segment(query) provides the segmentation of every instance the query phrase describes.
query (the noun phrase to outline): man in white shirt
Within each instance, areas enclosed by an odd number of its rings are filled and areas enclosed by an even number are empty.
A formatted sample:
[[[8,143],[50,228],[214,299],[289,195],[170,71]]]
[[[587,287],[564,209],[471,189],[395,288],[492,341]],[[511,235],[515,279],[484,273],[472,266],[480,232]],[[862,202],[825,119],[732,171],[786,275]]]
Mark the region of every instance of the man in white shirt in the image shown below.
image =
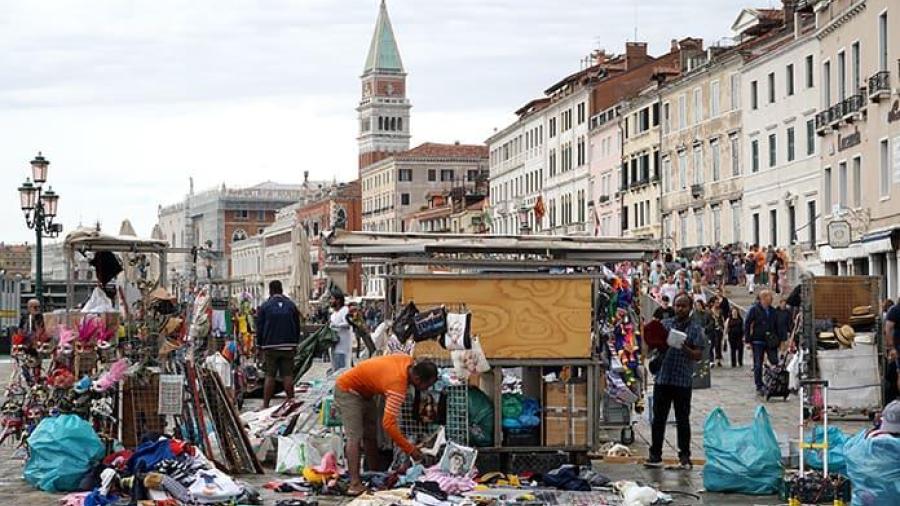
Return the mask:
[[[332,291],[331,304],[332,312],[330,316],[330,328],[337,333],[339,340],[332,351],[332,369],[337,370],[352,367],[352,347],[353,331],[348,321],[349,309],[346,305],[344,295],[338,290]]]

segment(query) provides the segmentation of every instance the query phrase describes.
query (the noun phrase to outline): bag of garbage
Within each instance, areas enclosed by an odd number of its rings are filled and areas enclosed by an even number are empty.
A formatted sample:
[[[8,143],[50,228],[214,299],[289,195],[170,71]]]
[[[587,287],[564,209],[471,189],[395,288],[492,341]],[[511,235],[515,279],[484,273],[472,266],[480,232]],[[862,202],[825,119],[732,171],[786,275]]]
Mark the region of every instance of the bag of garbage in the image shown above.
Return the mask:
[[[852,506],[876,506],[900,503],[900,438],[887,435],[866,438],[866,430],[861,432],[847,440],[843,447],[846,464],[847,474],[851,482],[852,496]]]
[[[758,406],[751,424],[740,426],[732,426],[723,409],[717,406],[709,415],[704,424],[704,445],[707,461],[703,469],[703,480],[705,489],[712,492],[725,492],[755,495],[768,495],[777,493],[782,476],[781,453],[766,410],[763,406]]]
[[[301,475],[305,467],[320,464],[323,456],[330,452],[334,453],[339,460],[343,460],[343,442],[341,437],[336,434],[327,433],[317,434],[298,433],[285,437],[281,436],[277,438],[276,472],[283,474]]]
[[[829,426],[828,431],[828,442],[829,448],[828,453],[829,473],[838,473],[846,476],[847,468],[844,453],[844,445],[848,439],[838,426]],[[824,466],[823,459],[823,452],[819,450],[807,449],[804,456],[805,463],[813,469],[822,470]],[[822,443],[824,438],[824,430],[822,426],[816,426],[812,434],[806,438],[806,443]]]
[[[480,447],[486,447],[493,446],[494,438],[494,408],[493,403],[485,393],[476,387],[470,385],[468,392],[469,441],[473,446]]]
[[[66,414],[55,417],[44,418],[38,425],[27,440],[30,452],[24,470],[24,478],[29,484],[46,492],[64,492],[77,491],[82,478],[94,468],[104,456],[104,446],[90,424],[77,415]]]

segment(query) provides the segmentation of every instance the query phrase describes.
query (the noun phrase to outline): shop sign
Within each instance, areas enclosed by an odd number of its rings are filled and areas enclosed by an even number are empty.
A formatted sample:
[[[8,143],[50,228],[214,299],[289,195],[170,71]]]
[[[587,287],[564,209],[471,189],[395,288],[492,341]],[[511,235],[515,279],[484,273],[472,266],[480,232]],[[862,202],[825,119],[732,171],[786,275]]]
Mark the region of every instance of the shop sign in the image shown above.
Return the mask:
[[[851,231],[849,223],[847,221],[840,220],[830,222],[827,227],[828,243],[831,248],[846,248],[850,246],[851,240]]]
[[[839,136],[838,151],[842,151],[850,148],[857,145],[861,143],[861,135],[858,129],[854,133],[844,136]]]
[[[900,120],[900,99],[894,100],[894,102],[892,107],[887,116],[887,120],[889,123],[894,122]]]

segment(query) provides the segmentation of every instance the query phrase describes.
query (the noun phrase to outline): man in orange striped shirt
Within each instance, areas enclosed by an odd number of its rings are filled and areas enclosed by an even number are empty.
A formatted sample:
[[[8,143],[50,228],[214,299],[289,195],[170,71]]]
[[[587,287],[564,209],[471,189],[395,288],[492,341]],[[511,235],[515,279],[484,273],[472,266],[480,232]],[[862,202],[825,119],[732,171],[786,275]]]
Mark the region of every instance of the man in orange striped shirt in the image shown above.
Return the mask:
[[[400,431],[398,417],[410,385],[420,391],[430,387],[437,381],[437,369],[434,363],[427,361],[415,363],[411,356],[398,354],[371,358],[362,362],[340,375],[336,381],[334,401],[344,427],[346,439],[346,454],[351,481],[348,494],[358,495],[366,490],[360,479],[360,447],[363,443],[369,468],[375,468],[378,461],[378,453],[376,435],[376,419],[377,408],[373,399],[377,396],[385,396],[385,407],[382,425],[387,434],[399,448],[416,460],[422,460],[421,451],[407,440]]]

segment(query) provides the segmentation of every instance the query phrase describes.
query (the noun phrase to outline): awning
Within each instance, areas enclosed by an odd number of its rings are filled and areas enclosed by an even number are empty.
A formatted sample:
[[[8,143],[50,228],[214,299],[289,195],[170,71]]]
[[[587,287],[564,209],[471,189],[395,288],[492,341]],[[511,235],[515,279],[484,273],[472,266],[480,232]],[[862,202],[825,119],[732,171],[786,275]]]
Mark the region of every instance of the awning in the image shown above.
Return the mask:
[[[833,248],[827,245],[821,246],[819,250],[820,261],[825,262],[837,262],[844,261],[855,258],[866,258],[868,255],[860,243],[854,243],[846,248]]]
[[[883,230],[863,235],[862,246],[866,253],[867,254],[873,254],[893,251],[892,236],[894,232],[894,228]]]

